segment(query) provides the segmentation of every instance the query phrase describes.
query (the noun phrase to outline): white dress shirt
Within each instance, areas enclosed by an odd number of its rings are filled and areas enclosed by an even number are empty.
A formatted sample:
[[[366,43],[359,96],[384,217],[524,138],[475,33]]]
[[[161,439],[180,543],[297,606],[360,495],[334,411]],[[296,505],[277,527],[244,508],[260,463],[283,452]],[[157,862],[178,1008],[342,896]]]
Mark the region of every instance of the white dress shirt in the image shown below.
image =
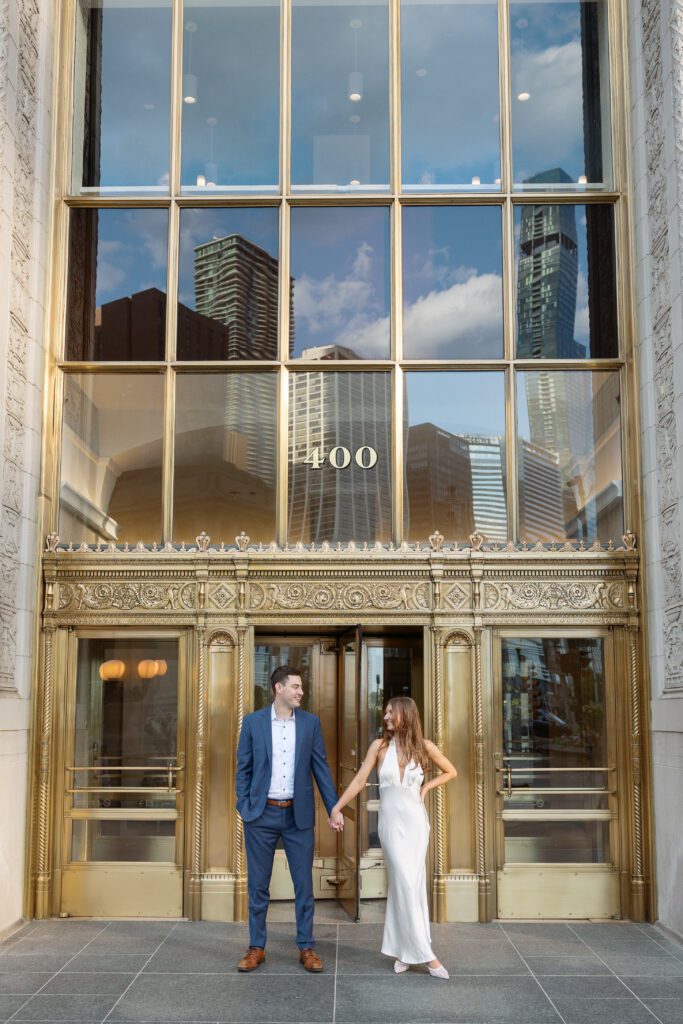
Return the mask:
[[[274,704],[271,704],[272,757],[272,770],[270,788],[268,794],[268,799],[281,800],[288,800],[293,798],[294,792],[294,773],[296,730],[294,711],[287,719],[279,719],[276,714]]]

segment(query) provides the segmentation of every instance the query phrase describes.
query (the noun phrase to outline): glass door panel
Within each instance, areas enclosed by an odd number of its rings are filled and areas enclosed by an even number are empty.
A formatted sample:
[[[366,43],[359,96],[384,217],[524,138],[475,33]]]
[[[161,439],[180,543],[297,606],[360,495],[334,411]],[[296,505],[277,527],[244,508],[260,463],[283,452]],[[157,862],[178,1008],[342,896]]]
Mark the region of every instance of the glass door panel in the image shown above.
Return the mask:
[[[503,760],[501,788],[505,862],[580,862],[605,863],[610,861],[608,796],[610,783],[607,749],[604,655],[602,638],[540,638],[523,637],[502,639]]]
[[[184,764],[182,706],[179,683],[181,672],[178,639],[145,638],[131,639],[82,637],[77,641],[75,695],[71,715],[71,736],[67,738],[67,762],[65,766],[65,858],[63,900],[69,913],[129,914],[128,897],[138,913],[176,915],[182,907],[183,798]],[[124,879],[115,865],[148,865],[137,874],[139,888],[134,897],[123,892]],[[145,906],[144,877],[153,864],[156,879],[164,875],[163,885],[147,883],[153,903]],[[90,882],[83,884],[83,870],[88,870]],[[98,884],[98,866],[104,867]]]

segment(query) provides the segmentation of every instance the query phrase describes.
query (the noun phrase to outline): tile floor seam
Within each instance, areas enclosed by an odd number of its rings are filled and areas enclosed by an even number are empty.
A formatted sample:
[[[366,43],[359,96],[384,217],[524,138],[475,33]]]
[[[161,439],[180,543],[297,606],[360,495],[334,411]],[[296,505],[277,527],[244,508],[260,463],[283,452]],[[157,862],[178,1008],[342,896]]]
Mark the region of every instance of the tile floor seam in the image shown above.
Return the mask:
[[[10,1024],[11,1021],[17,1019],[16,1015],[37,995],[59,974],[63,972],[64,968],[74,959],[78,956],[82,954],[85,949],[100,935],[104,933],[110,925],[112,921],[108,921],[102,928],[91,937],[85,945],[70,957],[63,966],[52,974],[50,978],[17,1009],[12,1015],[7,1018],[6,1024]]]
[[[570,931],[582,942],[588,947],[591,951],[604,965],[610,972],[624,987],[654,1018],[660,1024],[664,1024],[658,1016],[654,1012],[626,983],[609,965],[599,953],[593,949],[571,925],[567,925]]]
[[[142,973],[145,967],[156,954],[175,930],[180,922],[176,922],[146,960],[138,972],[124,991],[118,998],[108,1012],[102,1019],[101,1024],[105,1024],[112,1012]]]
[[[545,997],[549,1002],[554,1011],[557,1015],[562,1024],[567,1024],[565,1019],[558,1009],[553,1000],[543,987],[538,977],[533,974],[525,958],[501,924],[498,924],[505,937],[522,961],[527,969],[538,985]]]
[[[683,954],[679,956],[667,949],[662,943],[643,928],[642,928],[638,922],[638,930],[649,938],[658,946],[679,962],[683,964]],[[674,945],[674,940],[668,940]]]
[[[332,1020],[333,1024],[336,1024],[336,1004],[337,990],[338,968],[339,938],[339,924],[337,924],[336,929],[335,959],[334,974],[333,1006]]]

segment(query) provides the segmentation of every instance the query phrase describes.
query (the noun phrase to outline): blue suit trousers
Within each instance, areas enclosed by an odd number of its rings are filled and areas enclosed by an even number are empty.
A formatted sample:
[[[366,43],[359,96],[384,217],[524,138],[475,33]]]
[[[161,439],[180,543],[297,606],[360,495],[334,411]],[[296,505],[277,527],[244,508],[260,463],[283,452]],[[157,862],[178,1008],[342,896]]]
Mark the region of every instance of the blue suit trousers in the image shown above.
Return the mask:
[[[275,850],[279,839],[282,838],[295,891],[295,905],[297,932],[296,941],[300,949],[314,947],[313,930],[314,904],[312,873],[314,846],[314,829],[298,829],[295,823],[293,808],[282,808],[266,805],[263,814],[255,820],[243,823],[248,866],[248,884],[250,945],[265,949],[267,937],[266,918],[270,895],[270,886]]]

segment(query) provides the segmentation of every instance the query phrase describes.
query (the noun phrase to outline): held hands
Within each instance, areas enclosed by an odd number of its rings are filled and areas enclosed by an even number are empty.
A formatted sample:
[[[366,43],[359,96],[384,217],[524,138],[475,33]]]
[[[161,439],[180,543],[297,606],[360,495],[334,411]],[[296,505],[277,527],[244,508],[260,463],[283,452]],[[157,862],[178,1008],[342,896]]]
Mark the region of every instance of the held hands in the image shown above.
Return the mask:
[[[339,810],[334,809],[330,815],[328,822],[330,829],[337,832],[343,831],[344,827],[344,820],[342,812]]]

